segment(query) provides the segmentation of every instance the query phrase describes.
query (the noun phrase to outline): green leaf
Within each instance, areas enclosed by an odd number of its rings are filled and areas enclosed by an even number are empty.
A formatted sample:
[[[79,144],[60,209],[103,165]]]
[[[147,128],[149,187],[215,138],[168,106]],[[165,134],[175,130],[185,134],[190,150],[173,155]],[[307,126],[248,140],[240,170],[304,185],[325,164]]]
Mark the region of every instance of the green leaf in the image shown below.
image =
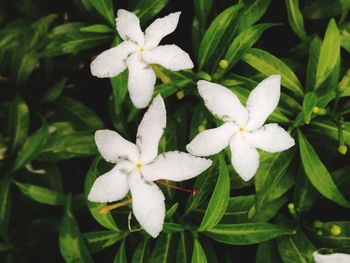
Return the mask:
[[[157,240],[151,256],[151,262],[154,263],[166,263],[172,261],[174,258],[173,252],[176,251],[172,248],[174,248],[174,236],[171,234],[161,234]]]
[[[183,225],[175,223],[164,222],[163,228],[163,232],[167,234],[170,234],[184,231],[185,229],[185,227]]]
[[[11,180],[10,176],[6,176],[0,183],[0,234],[3,238],[7,238],[8,227],[10,215],[10,210],[11,200],[10,196],[11,184]]]
[[[137,1],[137,5],[135,7],[133,12],[138,16],[142,25],[147,23],[148,21],[154,17],[168,4],[169,0],[139,0],[141,1]]]
[[[288,16],[288,20],[291,27],[293,31],[297,34],[299,38],[303,40],[307,40],[307,35],[305,31],[303,17],[299,7],[299,0],[285,0]]]
[[[286,172],[294,156],[295,152],[292,148],[291,150],[285,151],[279,153],[269,154],[265,153],[264,156],[265,156],[255,176],[256,198],[256,210],[259,212],[263,207],[265,203],[269,201],[269,196],[272,194],[276,187],[282,179],[283,176],[290,176]]]
[[[325,120],[321,120],[323,121],[313,121],[311,127],[312,131],[319,133],[328,137],[336,141],[340,140],[339,139],[339,130],[337,125],[336,125],[331,121]],[[341,124],[344,128],[343,129],[343,136],[344,142],[345,144],[350,146],[350,122],[341,122]]]
[[[82,235],[81,235],[78,224],[71,210],[71,197],[68,195],[65,207],[65,212],[60,226],[59,237],[59,245],[60,251],[66,262],[82,262],[86,263],[93,262],[92,258],[90,256]]]
[[[201,32],[202,32],[205,30],[209,13],[210,13],[213,4],[213,0],[194,0],[194,4],[195,16],[198,21]]]
[[[219,157],[219,176],[213,193],[211,197],[207,208],[204,216],[202,220],[201,224],[198,229],[200,231],[204,231],[215,226],[221,219],[225,212],[230,196],[230,178],[226,162],[222,153]]]
[[[99,209],[104,206],[106,205],[104,204],[91,202],[87,200],[87,197],[95,180],[100,174],[99,170],[98,172],[98,167],[102,159],[101,157],[97,157],[92,163],[88,171],[85,179],[84,190],[84,196],[91,214],[98,223],[105,228],[109,229],[113,231],[118,232],[120,231],[115,222],[111,214],[110,213],[102,214],[99,213]]]
[[[296,262],[305,263],[313,262],[313,254],[316,250],[316,249],[309,239],[300,231],[297,231],[296,235],[292,236],[278,237],[277,240],[278,247],[283,263],[294,263]]]
[[[295,93],[296,95],[303,96],[303,90],[301,84],[299,80],[291,69],[283,62],[276,57],[266,51],[258,49],[251,48],[243,57],[243,61],[251,66],[266,76],[269,76],[273,74],[277,74],[281,75],[281,81],[282,85]]]
[[[237,64],[247,50],[253,46],[257,42],[264,31],[269,28],[278,24],[267,23],[263,23],[265,24],[260,24],[252,26],[246,29],[236,36],[234,40],[228,49],[224,57],[229,63],[227,68],[223,70],[218,74],[217,78],[220,78],[224,73],[228,71]]]
[[[309,50],[309,55],[307,67],[307,78],[306,87],[307,91],[311,91],[315,89],[316,78],[316,74],[317,68],[322,42],[318,37],[314,37],[311,42]]]
[[[116,255],[113,261],[113,263],[124,263],[128,262],[127,259],[125,249],[125,240],[123,240],[120,245]]]
[[[96,25],[87,26],[80,28],[81,33],[82,32],[97,33],[114,33],[114,30],[112,28],[102,24],[94,24]]]
[[[257,22],[265,13],[269,6],[271,2],[271,0],[240,0],[240,3],[243,3],[245,6],[239,19],[239,31],[241,31],[247,28]]]
[[[96,9],[98,13],[104,17],[107,22],[114,28],[115,26],[115,22],[114,9],[112,0],[90,0],[91,5]]]
[[[179,232],[179,238],[177,250],[176,262],[186,263],[189,262],[187,249],[188,247],[187,245],[188,239],[186,239],[185,232]]]
[[[191,263],[206,263],[207,261],[206,255],[198,239],[196,237],[194,240],[194,245],[193,250]]]
[[[149,250],[149,239],[144,238],[142,242],[139,242],[139,243],[132,257],[132,263],[145,263],[149,262],[150,253]]]
[[[42,101],[43,102],[51,102],[57,99],[61,94],[66,84],[67,80],[67,78],[64,78],[52,86],[49,90],[47,90],[43,96]]]
[[[17,96],[11,104],[10,109],[8,126],[10,139],[11,151],[13,153],[23,144],[27,136],[29,125],[29,110],[27,105],[23,99],[19,96]]]
[[[321,47],[319,58],[317,66],[316,77],[315,89],[318,89],[323,83],[330,75],[335,68],[340,54],[340,35],[335,20],[331,19],[327,27],[325,35],[324,40]]]
[[[318,97],[315,92],[308,92],[307,94],[306,92],[303,102],[303,114],[305,123],[308,124],[310,123],[312,112],[313,114],[313,108],[317,105],[318,101]]]
[[[39,186],[36,185],[17,182],[15,182],[16,185],[23,194],[36,202],[48,205],[60,206],[65,204],[65,195],[57,191],[49,189]]]
[[[300,154],[303,166],[306,174],[313,186],[325,197],[333,201],[342,206],[350,208],[350,204],[339,191],[327,169],[321,161],[312,146],[305,137],[299,129],[298,131],[298,138],[299,142]]]
[[[77,100],[73,99],[69,97],[61,97],[54,101],[55,108],[61,112],[59,113],[67,119],[67,120],[71,120],[74,124],[80,125],[86,128],[89,128],[93,130],[96,130],[104,128],[104,125],[98,115],[89,108]]]
[[[341,27],[340,33],[341,47],[345,49],[349,54],[350,52],[350,23],[346,23],[342,29]],[[1,46],[1,41],[0,43],[0,48]]]
[[[177,211],[178,207],[178,205],[180,204],[176,203],[173,205],[166,211],[165,218],[168,219],[172,218],[175,212]]]
[[[200,45],[198,57],[198,63],[199,69],[202,69],[208,61],[218,47],[221,40],[224,36],[226,31],[230,25],[234,20],[237,13],[243,6],[239,4],[236,4],[226,9],[218,15],[210,25],[208,29],[205,33]]]
[[[11,65],[11,74],[17,86],[19,86],[23,84],[28,78],[32,72],[36,67],[38,65],[39,61],[37,54],[31,51],[20,50],[14,54],[12,58]]]
[[[281,263],[281,261],[278,254],[277,248],[274,241],[272,240],[270,241],[264,242],[259,244],[258,246],[255,263]]]
[[[219,242],[234,245],[243,245],[254,244],[269,240],[282,235],[289,235],[294,233],[288,228],[282,226],[265,223],[247,223],[245,224],[219,224],[205,232],[204,233],[211,238]]]
[[[58,132],[54,132],[49,138],[45,146],[40,153],[37,159],[45,161],[53,161],[69,159],[76,157],[94,156],[98,153],[97,148],[94,141],[94,136],[89,132],[77,132],[69,134],[62,134],[58,133],[56,137],[55,134]]]
[[[106,248],[111,246],[124,237],[124,236],[121,232],[111,231],[106,230],[104,231],[100,231],[85,233],[83,235],[88,247],[89,251],[93,253],[106,249]]]
[[[39,129],[35,132],[29,137],[28,137],[26,141],[19,152],[14,164],[13,169],[13,171],[15,171],[29,163],[36,158],[44,147],[48,139],[49,135],[49,128],[48,126],[45,122],[40,129]]]
[[[314,1],[308,1],[308,3],[303,10],[303,15],[304,13],[305,18],[310,19],[315,19],[315,20],[327,18],[334,17],[338,15],[342,12],[343,8],[345,11],[350,5],[349,1],[333,0],[316,0]]]

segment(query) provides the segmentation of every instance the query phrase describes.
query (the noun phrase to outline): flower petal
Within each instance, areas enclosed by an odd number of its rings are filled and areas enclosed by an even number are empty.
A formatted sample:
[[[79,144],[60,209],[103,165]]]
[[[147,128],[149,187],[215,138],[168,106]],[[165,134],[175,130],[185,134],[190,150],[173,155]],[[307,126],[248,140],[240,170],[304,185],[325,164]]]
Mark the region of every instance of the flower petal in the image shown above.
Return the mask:
[[[163,45],[155,48],[151,50],[144,51],[143,57],[146,63],[151,64],[158,64],[170,70],[177,71],[179,70],[190,69],[194,66],[192,61],[188,54],[176,45]]]
[[[259,155],[256,149],[248,145],[248,144],[240,134],[238,134],[232,138],[230,142],[231,154],[231,161],[234,168],[240,177],[245,181],[249,181],[253,177],[257,170],[259,166]]]
[[[252,90],[248,98],[246,107],[249,112],[249,119],[246,127],[248,131],[260,128],[265,122],[268,117],[274,110],[277,106],[279,101],[280,95],[280,87],[281,77],[278,75],[273,75],[260,82],[257,87]]]
[[[159,94],[153,101],[144,116],[138,128],[136,144],[140,151],[140,159],[142,163],[148,163],[152,161],[157,157],[158,153],[158,144],[166,126],[166,111],[163,99]]]
[[[282,128],[276,124],[267,124],[259,129],[252,132],[247,132],[244,136],[246,140],[252,147],[261,149],[265,151],[273,153],[283,151],[288,149],[293,146],[294,146],[295,142],[293,138]]]
[[[137,50],[137,46],[133,43],[129,41],[125,41],[113,48],[107,50],[98,55],[91,64],[90,67],[92,75],[101,78],[113,77],[119,74],[126,69],[127,65],[126,64],[126,60],[129,55],[133,52]]]
[[[139,108],[143,108],[147,106],[152,97],[155,83],[156,83],[156,77],[154,72],[152,68],[141,60],[140,54],[134,53],[128,58],[127,63],[129,71],[128,82],[128,87],[131,99],[135,107]]]
[[[176,29],[179,19],[181,12],[176,12],[168,15],[162,18],[159,18],[154,21],[145,31],[145,45],[146,49],[151,49],[157,46],[161,40],[163,38],[167,35],[171,33]]]
[[[133,172],[129,177],[129,185],[132,197],[132,204],[133,212],[136,218],[142,227],[154,238],[158,236],[163,227],[164,220],[165,214],[165,209],[164,196],[158,186],[152,182],[144,181],[141,176],[138,172]]]
[[[142,174],[147,180],[152,181],[162,179],[174,181],[181,181],[193,178],[209,168],[213,161],[210,160],[193,156],[187,153],[176,151],[172,151],[159,155],[156,160],[152,163],[142,168]]]
[[[140,27],[140,22],[138,17],[134,14],[128,11],[123,9],[119,9],[117,13],[116,24],[117,30],[120,36],[123,40],[130,40],[134,42],[139,45],[143,45],[145,41],[145,37]]]
[[[350,256],[349,254],[339,253],[329,254],[325,255],[314,252],[313,254],[315,262],[318,263],[349,263],[350,261]]]
[[[88,196],[88,200],[92,202],[103,202],[101,203],[117,201],[123,198],[127,194],[129,190],[127,177],[132,168],[129,162],[123,161],[115,165],[113,169],[106,173],[98,177],[95,181],[92,187]]]
[[[197,82],[197,84],[199,93],[204,100],[206,107],[215,115],[219,118],[225,121],[232,121],[236,122],[240,126],[245,125],[248,118],[248,112],[243,106],[236,95],[231,91],[221,85],[202,80]]]
[[[239,128],[235,124],[231,122],[227,122],[217,128],[205,130],[198,134],[186,147],[187,151],[192,154],[198,156],[208,156],[213,155],[218,153],[228,146],[230,139],[237,130]]]
[[[99,130],[95,132],[95,142],[98,148],[98,150],[104,159],[109,162],[115,163],[121,160],[125,160],[136,161],[139,159],[139,153],[138,149],[136,145],[126,140],[120,135],[116,132],[111,130]]]

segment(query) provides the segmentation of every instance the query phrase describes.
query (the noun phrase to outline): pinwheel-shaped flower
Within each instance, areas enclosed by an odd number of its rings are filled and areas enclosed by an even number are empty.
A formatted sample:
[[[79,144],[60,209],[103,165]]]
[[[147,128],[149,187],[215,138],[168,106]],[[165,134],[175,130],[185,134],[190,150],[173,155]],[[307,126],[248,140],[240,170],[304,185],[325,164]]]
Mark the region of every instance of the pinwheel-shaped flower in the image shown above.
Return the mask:
[[[95,139],[98,149],[104,159],[109,162],[116,163],[115,167],[110,171],[98,177],[94,183],[87,199],[93,202],[110,202],[122,199],[131,190],[133,213],[140,224],[152,237],[156,237],[162,229],[164,220],[165,212],[164,196],[158,187],[153,181],[163,179],[175,181],[180,181],[192,178],[200,174],[210,166],[213,161],[202,158],[195,157],[187,153],[175,151],[163,153],[158,156],[158,144],[166,125],[166,113],[164,103],[162,98],[159,94],[153,102],[144,116],[138,128],[137,134],[136,145],[126,140],[116,132],[109,130],[100,130],[96,132]]]
[[[259,165],[259,155],[256,148],[272,153],[282,151],[292,147],[295,143],[293,138],[283,129],[276,124],[269,124],[263,125],[268,117],[278,105],[280,94],[280,76],[274,75],[262,81],[251,93],[247,101],[247,107],[243,107],[236,95],[228,89],[220,85],[201,80],[197,83],[199,92],[206,106],[212,113],[225,122],[224,124],[217,128],[206,130],[198,134],[187,146],[187,150],[192,154],[198,156],[209,156],[218,153],[229,145],[231,150],[231,162],[237,173],[246,181],[250,180],[254,175]]]
[[[348,254],[341,253],[327,254],[319,254],[317,251],[313,253],[314,259],[316,263],[349,263],[350,261],[350,255]]]
[[[117,30],[120,36],[124,41],[117,46],[101,53],[91,64],[91,71],[93,75],[101,78],[108,77],[113,77],[119,74],[128,68],[129,72],[128,77],[128,88],[131,99],[135,107],[142,108],[146,107],[151,99],[156,80],[156,76],[149,64],[158,64],[168,69],[175,71],[193,68],[193,64],[188,54],[176,45],[159,45],[162,38],[171,33],[176,29],[181,12],[172,13],[162,18],[157,19],[146,29],[144,34],[141,30],[138,17],[132,13],[122,9],[119,9],[117,14],[116,23]]]

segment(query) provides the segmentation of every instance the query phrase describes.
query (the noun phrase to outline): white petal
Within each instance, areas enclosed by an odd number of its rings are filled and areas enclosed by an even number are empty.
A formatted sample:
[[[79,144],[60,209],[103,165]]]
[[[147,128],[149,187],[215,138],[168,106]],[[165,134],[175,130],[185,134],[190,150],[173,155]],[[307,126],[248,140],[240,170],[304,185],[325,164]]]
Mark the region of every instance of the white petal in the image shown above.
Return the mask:
[[[133,212],[137,220],[144,229],[154,238],[158,236],[163,227],[164,220],[165,214],[165,209],[164,196],[158,186],[152,182],[144,181],[141,176],[138,172],[133,172],[129,177],[129,185],[132,197],[132,202]]]
[[[158,46],[158,45],[162,38],[171,33],[176,29],[179,19],[181,12],[176,12],[168,15],[162,18],[159,18],[154,21],[145,31],[145,45],[146,49],[150,49],[155,47]]]
[[[92,75],[100,78],[113,77],[117,75],[126,69],[127,65],[126,64],[126,60],[129,55],[133,52],[137,50],[137,46],[133,43],[129,41],[125,41],[113,48],[107,50],[98,55],[91,64],[90,67]]]
[[[350,256],[349,254],[339,253],[329,254],[325,255],[319,254],[316,252],[314,252],[314,259],[316,263],[349,263],[350,261]]]
[[[282,128],[275,124],[267,124],[259,129],[252,132],[247,132],[244,136],[246,140],[252,147],[261,149],[265,151],[273,153],[283,151],[288,149],[293,146],[294,146],[295,142],[293,138]]]
[[[126,140],[120,135],[116,132],[111,130],[99,130],[95,132],[95,142],[98,148],[98,150],[104,159],[109,162],[115,163],[121,160],[125,160],[136,161],[139,159],[139,153],[138,149],[136,145]]]
[[[193,178],[209,168],[213,161],[207,159],[196,157],[186,153],[177,151],[172,151],[159,155],[156,160],[152,163],[142,168],[142,175],[148,180],[153,181],[161,179],[169,180],[174,181],[181,181]]]
[[[237,130],[237,126],[231,122],[227,122],[217,128],[205,130],[198,134],[186,147],[187,151],[192,154],[198,156],[208,156],[213,155],[218,153],[228,146],[230,139]]]
[[[190,69],[194,66],[192,61],[188,54],[176,45],[163,45],[155,48],[151,50],[148,50],[143,53],[143,57],[146,63],[151,64],[158,64],[170,70],[177,71],[186,69]]]
[[[140,152],[140,159],[142,163],[148,163],[152,161],[157,157],[158,153],[158,144],[166,126],[166,111],[163,99],[159,94],[153,101],[144,116],[138,128],[137,134],[137,138],[136,143],[139,148]]]
[[[155,83],[156,81],[156,77],[154,72],[152,68],[141,60],[140,54],[134,53],[128,58],[127,63],[129,71],[128,82],[128,87],[130,95],[131,100],[136,108],[143,108],[147,106],[152,97]]]
[[[232,138],[230,142],[231,154],[231,158],[232,164],[234,168],[240,177],[245,181],[249,181],[253,177],[256,172],[259,165],[259,155],[256,149],[248,145],[248,144],[240,134],[238,134]]]
[[[248,112],[243,106],[236,95],[231,91],[221,85],[202,80],[197,82],[197,84],[199,93],[204,100],[206,107],[215,115],[219,118],[225,121],[232,121],[236,122],[240,126],[245,125],[248,118]]]
[[[252,90],[248,98],[246,106],[249,112],[249,119],[246,128],[249,130],[253,130],[261,127],[265,122],[268,117],[274,110],[277,106],[279,101],[280,95],[280,87],[281,77],[278,75],[273,75],[260,82],[257,87]]]
[[[138,17],[134,14],[128,11],[123,9],[119,9],[117,13],[116,24],[117,30],[120,36],[123,40],[130,40],[134,42],[139,45],[143,45],[145,41],[144,33],[142,31],[140,27],[140,22]]]
[[[132,167],[130,165],[127,161],[123,161],[115,165],[113,169],[106,173],[98,177],[95,181],[92,187],[88,196],[88,200],[92,202],[103,202],[101,203],[117,201],[123,198],[127,194],[129,190],[127,177]]]

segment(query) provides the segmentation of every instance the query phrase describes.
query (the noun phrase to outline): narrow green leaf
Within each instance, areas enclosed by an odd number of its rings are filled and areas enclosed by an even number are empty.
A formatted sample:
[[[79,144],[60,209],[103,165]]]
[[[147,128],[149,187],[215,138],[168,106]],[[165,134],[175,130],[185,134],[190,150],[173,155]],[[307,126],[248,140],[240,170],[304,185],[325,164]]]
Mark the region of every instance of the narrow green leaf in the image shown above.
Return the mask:
[[[237,13],[243,6],[239,4],[236,4],[226,9],[218,15],[210,25],[208,29],[205,33],[200,45],[198,59],[198,63],[199,69],[202,69],[209,59],[213,54],[217,48],[221,40],[224,36],[226,30],[234,20]]]
[[[64,78],[58,82],[54,85],[48,90],[47,90],[43,96],[42,101],[43,102],[51,102],[57,99],[61,94],[66,84],[67,80],[67,78]]]
[[[177,249],[176,262],[186,263],[189,262],[187,248],[188,250],[187,241],[188,243],[188,239],[186,239],[185,232],[179,232],[179,238],[178,245]]]
[[[266,202],[268,202],[269,197],[276,187],[281,180],[283,176],[290,176],[286,172],[294,156],[295,152],[292,148],[291,150],[285,151],[279,153],[269,154],[265,153],[266,159],[262,161],[260,166],[255,176],[256,196],[256,210],[259,211],[261,210]]]
[[[313,262],[313,254],[316,250],[316,249],[309,239],[300,231],[297,231],[296,235],[279,237],[277,239],[277,243],[281,258],[284,263],[296,263],[294,262],[306,263]]]
[[[113,4],[112,0],[90,0],[91,5],[96,9],[98,13],[103,16],[108,23],[113,27],[115,26],[115,20]]]
[[[116,255],[113,261],[113,263],[128,263],[127,258],[125,250],[125,240],[123,240],[120,245]]]
[[[80,28],[81,33],[82,32],[97,33],[112,33],[115,31],[112,28],[102,24],[97,24],[93,25]]]
[[[317,68],[322,42],[318,37],[314,37],[311,42],[309,50],[309,55],[307,67],[307,76],[306,87],[307,91],[311,91],[315,89],[316,78],[316,74]]]
[[[320,133],[338,142],[339,138],[339,131],[338,126],[331,121],[325,120],[321,120],[323,121],[313,121],[311,127],[312,131],[317,132],[315,133]],[[350,122],[340,122],[343,127],[343,136],[344,142],[345,144],[350,146]]]
[[[223,155],[219,155],[219,176],[213,193],[211,197],[207,208],[204,216],[202,220],[201,224],[198,229],[200,231],[204,231],[215,226],[221,219],[224,214],[229,200],[230,194],[230,178],[226,162]]]
[[[170,260],[174,258],[173,252],[174,252],[174,248],[173,243],[174,242],[172,234],[161,234],[157,240],[151,256],[151,262],[154,263],[166,263],[172,261]]]
[[[241,0],[239,1],[245,5],[245,6],[239,19],[239,31],[241,31],[247,28],[255,23],[264,15],[268,8],[271,2],[271,0]]]
[[[172,218],[175,212],[177,211],[178,207],[178,205],[180,204],[176,203],[170,207],[166,212],[165,218],[168,219]]]
[[[71,120],[75,124],[81,125],[84,127],[89,128],[94,130],[101,129],[105,126],[97,114],[90,109],[79,101],[68,97],[61,97],[53,102],[55,106],[66,119]]]
[[[350,52],[350,23],[346,23],[342,29],[341,27],[340,33],[341,47],[345,49],[349,54]],[[0,48],[1,46],[1,41],[0,43]]]
[[[290,25],[293,31],[297,34],[299,38],[303,40],[307,40],[307,35],[305,31],[303,17],[299,7],[299,0],[285,0],[286,6],[287,7],[288,19]]]
[[[194,4],[195,16],[198,21],[201,32],[202,32],[205,30],[207,22],[207,19],[210,12],[213,4],[213,0],[194,0]]]
[[[39,62],[39,60],[37,54],[31,51],[20,50],[13,55],[11,63],[11,71],[12,77],[14,80],[17,86],[21,85],[28,79],[30,75],[34,70]]]
[[[7,175],[0,183],[0,235],[4,238],[6,239],[8,230],[8,227],[10,215],[10,210],[11,200],[10,196],[11,184],[11,178]]]
[[[281,263],[277,249],[274,240],[270,240],[259,244],[258,247],[257,252],[256,259],[255,263]]]
[[[88,171],[85,179],[84,190],[84,196],[87,201],[86,201],[91,214],[98,223],[105,228],[115,231],[119,232],[119,229],[116,224],[111,214],[110,213],[102,214],[99,213],[99,209],[105,205],[105,204],[91,202],[87,200],[87,197],[93,184],[97,177],[100,174],[98,170],[99,163],[100,163],[102,159],[101,157],[97,157],[92,163]]]
[[[163,228],[163,232],[169,234],[180,232],[184,231],[185,229],[185,227],[183,225],[175,223],[164,222]]]
[[[27,105],[23,99],[19,96],[16,96],[10,107],[9,119],[8,126],[10,139],[11,151],[13,153],[23,144],[27,136],[29,125],[29,110]]]
[[[14,164],[13,169],[13,171],[15,171],[29,163],[36,158],[44,147],[48,139],[49,135],[49,129],[48,124],[44,123],[41,128],[40,128],[29,137],[28,137],[26,141],[19,152]]]
[[[310,123],[312,112],[313,114],[313,108],[317,105],[318,101],[318,97],[315,92],[308,92],[307,94],[306,92],[303,102],[303,114],[305,123],[308,124]]]
[[[149,262],[150,253],[149,250],[149,239],[143,239],[143,241],[139,243],[132,257],[132,263],[145,263]]]
[[[258,49],[251,48],[243,57],[243,61],[251,66],[266,76],[272,75],[273,74],[277,74],[281,75],[281,81],[282,85],[295,93],[296,95],[303,96],[303,90],[301,84],[299,80],[291,69],[283,62],[276,57],[266,51]]]
[[[86,233],[83,234],[85,240],[87,244],[88,248],[91,253],[94,253],[105,249],[106,248],[111,246],[124,237],[124,235],[120,232],[112,231],[108,231],[104,230],[106,231],[98,231]]]
[[[346,200],[342,194],[339,191],[327,169],[321,161],[312,146],[305,137],[299,129],[298,132],[298,138],[299,142],[300,154],[302,162],[305,172],[313,186],[325,197],[333,201],[342,206],[350,208],[350,202]]]
[[[219,224],[205,232],[204,233],[211,238],[219,242],[234,245],[241,245],[254,244],[269,240],[282,235],[288,235],[293,234],[293,231],[287,228],[282,226],[265,223],[247,223],[245,224]]]
[[[196,237],[194,240],[194,245],[193,250],[191,263],[206,263],[207,261],[206,255],[198,239]]]
[[[81,262],[88,263],[93,261],[89,253],[83,238],[80,232],[78,224],[71,210],[71,198],[72,197],[68,196],[65,207],[65,212],[60,226],[59,237],[59,245],[60,251],[66,262]]]
[[[334,17],[340,14],[344,8],[346,10],[349,6],[350,8],[350,4],[348,1],[336,0],[316,0],[312,1],[307,1],[307,4],[303,10],[303,13],[306,19],[313,19],[317,20],[327,18]]]
[[[133,12],[138,16],[140,20],[142,25],[147,23],[148,21],[154,17],[168,4],[169,0],[139,0],[141,1],[137,1],[137,5],[135,7]]]
[[[48,205],[64,205],[65,201],[65,195],[57,191],[31,184],[22,183],[18,182],[15,182],[16,185],[22,193],[36,202]]]
[[[338,58],[340,54],[340,35],[335,20],[331,19],[327,27],[325,35],[324,40],[321,47],[319,58],[317,66],[316,77],[315,89],[318,89],[323,83],[330,75],[335,68],[337,63]]]

